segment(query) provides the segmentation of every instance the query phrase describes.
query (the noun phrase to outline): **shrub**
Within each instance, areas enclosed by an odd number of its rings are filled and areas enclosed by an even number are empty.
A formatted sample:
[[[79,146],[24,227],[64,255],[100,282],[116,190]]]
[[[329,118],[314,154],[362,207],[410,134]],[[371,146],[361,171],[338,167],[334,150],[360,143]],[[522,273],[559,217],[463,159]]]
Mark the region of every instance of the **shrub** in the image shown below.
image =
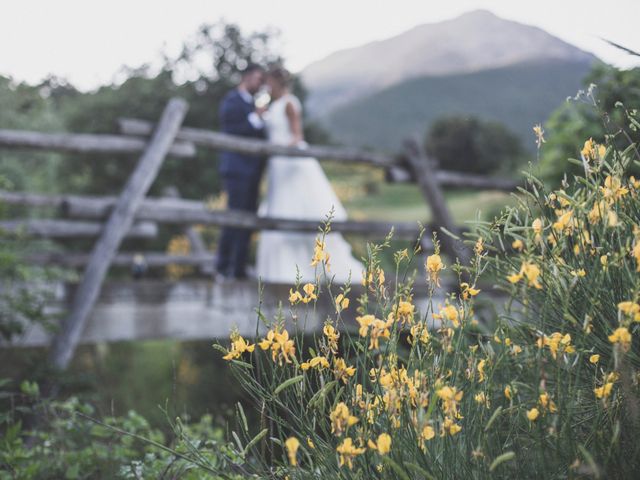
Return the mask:
[[[462,172],[486,174],[498,171],[511,172],[517,166],[523,163],[525,155],[520,139],[501,123],[483,120],[474,117],[448,116],[436,120],[430,128],[426,138],[426,151],[437,160],[440,168]]]
[[[285,329],[285,313],[267,322],[268,335],[254,341],[232,333],[230,350],[221,347],[239,381],[252,396],[262,415],[261,424],[234,433],[237,443],[255,456],[244,467],[260,476],[282,478],[542,478],[634,478],[640,463],[639,345],[637,335],[640,314],[640,182],[626,173],[638,157],[634,144],[622,151],[613,144],[591,143],[581,175],[557,190],[548,190],[531,174],[517,206],[508,209],[492,223],[479,224],[471,243],[475,253],[470,265],[449,264],[436,252],[426,258],[423,276],[413,277],[411,264],[418,252],[399,251],[395,255],[396,269],[385,274],[379,267],[380,252],[390,244],[370,245],[362,295],[355,299],[349,286],[338,292],[327,280],[293,288],[290,299],[295,325],[304,323],[305,313],[323,295],[331,296],[337,309],[312,345],[305,344],[296,328]],[[477,287],[488,278],[495,278],[495,287],[508,295],[506,304],[489,333],[478,321],[474,309],[477,299],[489,294]],[[430,302],[422,312],[413,300],[416,290],[428,291]],[[358,326],[351,332],[343,317],[344,309],[356,309]],[[452,272],[456,286],[450,290],[439,281],[443,272]],[[322,268],[327,257],[319,238],[314,258]]]
[[[601,64],[595,66],[592,72],[585,80],[585,90],[580,92],[575,99],[567,101],[554,112],[546,123],[546,128],[549,133],[548,141],[541,155],[541,175],[550,184],[559,185],[565,173],[569,175],[580,174],[582,169],[580,164],[567,164],[566,158],[580,158],[583,145],[575,140],[604,139],[609,136],[608,143],[615,143],[617,148],[622,149],[629,145],[629,138],[633,142],[640,142],[640,132],[637,125],[628,125],[628,116],[624,109],[634,110],[640,108],[640,68],[621,70]],[[631,173],[638,175],[640,168],[630,165]]]
[[[96,413],[92,406],[73,397],[63,401],[53,401],[41,398],[37,384],[24,381],[17,391],[10,382],[0,379],[0,398],[4,404],[9,399],[13,407],[0,409],[0,479],[156,479],[180,478],[184,479],[217,478],[240,478],[226,462],[224,456],[233,451],[225,442],[222,430],[213,426],[211,416],[205,415],[197,422],[186,424],[178,420],[170,423],[174,434],[169,438],[150,426],[145,418],[132,410],[122,417],[107,416],[99,420],[94,418]]]

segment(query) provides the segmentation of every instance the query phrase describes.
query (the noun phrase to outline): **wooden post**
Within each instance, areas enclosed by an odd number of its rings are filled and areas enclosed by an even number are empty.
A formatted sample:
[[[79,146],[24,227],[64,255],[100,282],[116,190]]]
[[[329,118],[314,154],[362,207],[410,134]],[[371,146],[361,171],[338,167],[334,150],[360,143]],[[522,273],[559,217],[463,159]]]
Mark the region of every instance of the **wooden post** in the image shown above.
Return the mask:
[[[408,163],[415,177],[421,192],[432,212],[433,218],[433,223],[442,227],[458,236],[461,232],[455,224],[450,211],[447,205],[442,191],[436,178],[433,161],[426,154],[415,139],[405,141],[405,147]],[[463,265],[468,265],[470,257],[468,250],[464,244],[444,233],[438,237],[444,250],[455,259],[457,257]]]
[[[174,98],[168,102],[158,125],[140,159],[136,168],[129,179],[109,216],[102,233],[92,251],[90,259],[75,295],[70,313],[52,344],[49,359],[54,367],[61,370],[67,367],[72,357],[92,308],[98,296],[109,266],[119,247],[126,232],[130,229],[136,212],[156,177],[165,157],[169,152],[176,135],[188,109],[187,103],[181,99]]]

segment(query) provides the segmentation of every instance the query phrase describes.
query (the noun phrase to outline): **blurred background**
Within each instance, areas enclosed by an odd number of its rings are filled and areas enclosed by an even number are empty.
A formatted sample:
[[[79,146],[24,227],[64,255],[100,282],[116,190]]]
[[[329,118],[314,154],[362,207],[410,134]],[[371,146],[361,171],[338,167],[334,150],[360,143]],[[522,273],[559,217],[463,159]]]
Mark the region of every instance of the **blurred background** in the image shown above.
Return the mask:
[[[394,1],[306,2],[284,1],[185,1],[169,4],[147,1],[94,2],[61,0],[5,2],[0,26],[0,128],[49,132],[118,133],[117,118],[132,117],[156,121],[170,97],[179,96],[190,102],[185,125],[218,131],[217,107],[224,94],[238,82],[238,72],[250,62],[263,64],[282,63],[295,74],[294,91],[305,104],[305,133],[308,143],[355,146],[392,154],[400,151],[404,138],[417,136],[442,169],[514,178],[529,165],[551,182],[559,183],[570,165],[561,160],[580,155],[575,146],[590,137],[603,138],[606,129],[583,99],[566,101],[595,83],[602,110],[611,111],[612,101],[621,99],[630,109],[640,106],[640,37],[637,28],[637,1],[612,1],[604,11],[598,2],[560,2],[464,1],[448,2]],[[167,403],[172,411],[195,419],[206,413],[221,417],[242,395],[227,376],[209,342],[162,341],[81,346],[63,384],[64,391],[94,402],[105,413],[123,414],[133,407],[162,429],[165,416],[157,405]],[[117,195],[131,172],[134,163],[112,156],[93,161],[94,155],[0,151],[1,189],[27,192]],[[431,215],[416,185],[385,183],[383,172],[335,162],[323,165],[353,220],[428,221]],[[194,160],[167,159],[150,194],[159,196],[168,187],[178,187],[181,197],[221,204],[216,154],[200,151]],[[18,245],[5,243],[0,268],[5,280],[27,277],[77,279],[78,271],[57,269],[27,269],[9,260],[21,249],[64,252],[91,246],[84,240],[62,242],[36,241]],[[512,200],[508,192],[459,190],[444,193],[457,223],[477,218],[490,219]],[[44,350],[0,348],[0,378],[39,380],[47,375]],[[39,322],[51,322],[42,311],[48,299],[13,299],[2,300],[1,334],[6,338],[21,334],[11,319],[17,309]],[[167,227],[144,248],[180,252],[181,231]],[[52,213],[45,208],[25,210],[3,206],[3,218],[46,217]],[[173,281],[199,273],[186,267],[147,272],[151,276]],[[215,252],[218,230],[213,228],[201,230],[209,249]],[[539,152],[532,126],[542,124],[547,142]],[[363,240],[350,238],[357,257],[366,254]],[[128,269],[113,269],[112,277],[130,277]],[[129,250],[140,246],[134,240],[127,240]]]

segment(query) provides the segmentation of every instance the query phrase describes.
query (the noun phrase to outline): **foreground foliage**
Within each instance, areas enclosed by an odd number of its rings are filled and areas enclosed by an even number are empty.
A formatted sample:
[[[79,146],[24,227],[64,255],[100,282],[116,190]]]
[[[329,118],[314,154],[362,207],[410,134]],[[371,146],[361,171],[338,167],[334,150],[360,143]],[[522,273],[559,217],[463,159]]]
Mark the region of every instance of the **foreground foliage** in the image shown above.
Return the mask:
[[[640,158],[634,143],[621,151],[611,137],[601,146],[591,139],[583,145],[582,175],[551,192],[531,174],[516,206],[491,223],[477,225],[471,265],[447,265],[437,251],[426,258],[423,274],[412,278],[412,262],[419,252],[397,251],[395,273],[380,270],[378,257],[387,244],[370,246],[362,293],[356,298],[350,286],[338,292],[330,283],[330,252],[325,252],[323,238],[319,237],[313,262],[318,265],[318,282],[291,289],[290,312],[266,323],[267,335],[254,341],[233,334],[225,358],[262,413],[262,422],[234,434],[239,444],[246,441],[256,458],[246,466],[257,475],[296,478],[475,478],[506,477],[527,478],[632,478],[640,463],[639,343],[636,337],[640,318],[640,181],[626,173]],[[305,344],[295,329],[322,295],[331,296],[337,310],[313,345]],[[478,288],[485,278],[497,278],[495,288],[505,294],[507,301],[490,333],[483,330],[473,309],[477,301],[489,293]],[[357,309],[357,331],[350,332],[342,316],[349,309]],[[418,290],[426,291],[430,301],[420,307],[413,299]],[[440,279],[447,269],[457,279],[453,288]],[[636,123],[633,113],[626,112],[632,125]]]

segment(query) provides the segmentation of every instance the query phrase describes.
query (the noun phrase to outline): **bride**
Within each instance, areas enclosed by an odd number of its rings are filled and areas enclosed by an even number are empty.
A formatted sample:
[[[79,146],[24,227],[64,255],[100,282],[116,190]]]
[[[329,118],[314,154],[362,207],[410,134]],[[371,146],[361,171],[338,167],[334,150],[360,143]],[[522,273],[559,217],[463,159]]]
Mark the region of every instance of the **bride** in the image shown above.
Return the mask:
[[[268,217],[315,220],[320,224],[333,209],[333,220],[347,220],[347,214],[316,158],[275,156],[269,159],[267,170],[268,189],[265,201],[260,209],[260,215]],[[263,231],[259,238],[257,252],[257,274],[262,280],[275,283],[295,283],[298,271],[302,282],[314,282],[316,274],[322,274],[322,265],[312,266],[316,237],[316,233],[296,232]],[[290,74],[282,68],[273,68],[266,74],[272,101],[264,116],[268,134],[268,140],[274,144],[304,146],[302,127],[302,107],[299,100],[289,92]],[[328,276],[338,283],[345,283],[351,277],[357,281],[364,267],[352,254],[350,246],[340,233],[329,233],[325,239],[325,251],[330,255]]]

